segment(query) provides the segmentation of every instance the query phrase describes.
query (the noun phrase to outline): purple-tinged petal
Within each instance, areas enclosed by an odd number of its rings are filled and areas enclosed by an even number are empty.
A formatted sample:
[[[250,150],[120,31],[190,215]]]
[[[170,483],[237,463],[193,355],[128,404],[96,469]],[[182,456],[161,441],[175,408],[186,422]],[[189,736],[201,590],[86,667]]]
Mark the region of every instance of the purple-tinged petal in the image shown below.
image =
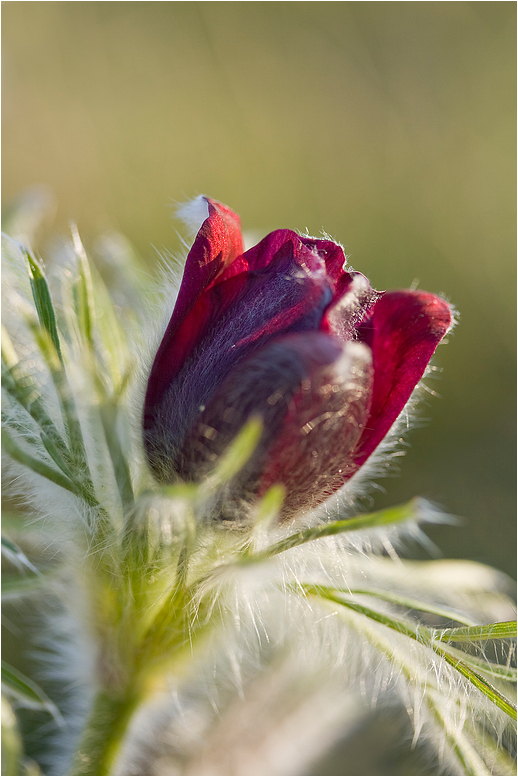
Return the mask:
[[[203,291],[213,285],[229,266],[243,253],[244,249],[239,216],[226,206],[212,199],[204,197],[208,211],[208,215],[197,234],[195,241],[187,257],[182,283],[175,308],[175,315],[180,319]]]
[[[350,342],[342,347],[340,355],[332,364],[314,367],[291,400],[285,419],[268,454],[259,489],[260,496],[275,483],[282,483],[287,491],[280,518],[285,519],[321,504],[340,488],[352,475],[355,469],[353,453],[366,423],[370,403],[373,376],[370,350],[360,343]],[[301,348],[314,347],[312,342],[301,344]]]
[[[297,288],[300,284],[307,286],[308,277],[316,287],[329,289],[326,305],[334,304],[347,291],[355,275],[341,270],[346,259],[341,248],[330,241],[302,238],[290,230],[278,230],[268,235],[256,246],[240,256],[235,255],[241,245],[238,217],[231,211],[215,201],[207,200],[209,218],[205,220],[187,259],[183,280],[173,314],[159,348],[151,371],[145,403],[145,427],[149,428],[149,416],[155,406],[159,404],[174,375],[178,373],[188,355],[196,349],[218,321],[224,317],[227,310],[234,309],[244,298],[249,299],[257,286],[262,286],[267,275],[271,287],[265,309],[269,317],[260,314],[252,331],[245,331],[234,345],[241,345],[284,331],[304,317],[305,311],[312,306],[321,313],[318,321],[313,321],[313,329],[321,327],[323,311],[320,302],[306,291],[302,296]],[[283,275],[293,288],[284,301],[280,289],[279,277]]]
[[[214,391],[241,360],[271,340],[287,333],[318,331],[326,308],[333,295],[325,275],[318,267],[313,273],[303,270],[294,258],[291,241],[281,247],[267,268],[238,275],[205,291],[178,328],[167,349],[163,347],[156,358],[149,380],[144,409],[144,439],[150,460],[162,460],[167,449],[169,456],[180,444],[186,431],[194,421],[200,405],[206,405]]]
[[[301,236],[291,230],[284,229],[275,231],[266,236],[258,245],[248,251],[240,260],[246,263],[246,269],[258,269],[268,266],[272,256],[287,242],[292,242],[295,260],[302,266],[312,265],[316,262],[322,266],[332,286],[334,295],[340,295],[351,280],[351,274],[344,270],[346,263],[346,258],[341,246],[329,240]],[[231,269],[235,272],[240,265],[239,262]]]
[[[148,393],[150,402],[153,402],[155,391],[159,391],[157,384],[161,384],[161,374],[165,365],[170,364],[173,370],[180,360],[171,358],[171,352],[175,350],[175,339],[179,326],[192,309],[204,291],[213,285],[218,277],[243,251],[243,245],[239,217],[226,206],[214,200],[203,198],[207,204],[208,216],[203,223],[187,258],[182,280],[174,310],[155,358],[150,378]]]
[[[354,275],[343,270],[346,260],[342,247],[330,241],[304,237],[291,230],[284,229],[275,231],[269,234],[255,246],[249,250],[226,268],[216,282],[222,282],[242,272],[262,270],[268,268],[280,250],[287,245],[290,245],[294,262],[304,270],[313,273],[318,269],[326,275],[333,292],[333,298],[341,296],[349,285]]]
[[[201,410],[174,456],[169,453],[163,460],[171,470],[161,474],[166,481],[175,473],[187,480],[200,480],[210,472],[215,462],[249,418],[257,414],[263,421],[263,434],[253,457],[230,485],[232,502],[224,508],[227,512],[243,501],[247,501],[262,493],[273,483],[282,482],[287,489],[282,518],[322,502],[348,479],[349,456],[360,436],[368,409],[372,379],[369,349],[357,343],[349,343],[345,348],[337,339],[318,332],[282,337],[270,342],[237,365],[220,385],[205,408]]]
[[[263,494],[272,483],[283,482],[287,493],[282,518],[316,506],[340,488],[375,450],[404,407],[451,322],[450,308],[434,295],[418,292],[377,293],[362,274],[346,270],[343,249],[330,241],[300,236],[289,230],[277,230],[243,254],[237,216],[216,201],[206,200],[208,214],[188,257],[177,303],[151,370],[144,406],[144,443],[151,468],[159,480],[172,481],[177,475],[193,481],[203,478],[251,414],[260,414],[265,422],[261,441],[249,464],[229,483],[214,509],[227,513]]]
[[[383,294],[372,289],[368,280],[364,275],[358,272],[352,272],[350,275],[351,281],[343,286],[341,293],[335,296],[327,311],[322,327],[327,329],[342,340],[346,341],[357,338],[357,330],[363,321],[369,318],[377,302]]]
[[[429,361],[441,340],[451,326],[451,311],[448,303],[432,294],[416,291],[396,291],[385,293],[375,305],[370,318],[363,322],[358,329],[358,338],[372,348],[374,375],[373,395],[369,416],[355,455],[355,469],[359,468],[373,452],[385,436],[401,412],[424,373]]]

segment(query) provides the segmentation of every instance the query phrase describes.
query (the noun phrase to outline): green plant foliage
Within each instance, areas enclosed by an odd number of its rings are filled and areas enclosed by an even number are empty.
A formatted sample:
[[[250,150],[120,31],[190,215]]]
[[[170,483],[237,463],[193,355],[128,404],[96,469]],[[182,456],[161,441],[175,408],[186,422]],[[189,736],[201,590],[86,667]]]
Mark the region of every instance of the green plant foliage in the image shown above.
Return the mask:
[[[179,483],[163,488],[153,483],[143,459],[140,440],[133,425],[138,384],[137,355],[143,348],[143,319],[124,330],[104,283],[74,234],[75,271],[56,295],[46,277],[41,262],[8,240],[8,254],[27,265],[34,317],[11,308],[7,325],[15,324],[4,342],[2,368],[5,403],[2,441],[14,482],[39,518],[38,531],[53,544],[52,559],[42,561],[40,574],[25,556],[23,527],[15,539],[2,538],[2,551],[27,574],[6,577],[4,591],[8,599],[47,589],[61,600],[70,623],[83,620],[98,657],[91,679],[93,702],[82,723],[70,773],[82,775],[112,774],[124,765],[135,715],[153,707],[170,684],[181,691],[212,666],[226,662],[261,682],[261,667],[284,666],[295,647],[323,631],[322,643],[333,645],[322,626],[328,615],[334,615],[336,651],[354,650],[401,679],[405,688],[423,699],[419,713],[437,734],[438,746],[464,774],[508,773],[507,752],[502,738],[508,719],[517,716],[507,686],[517,677],[512,662],[516,625],[509,622],[486,623],[477,600],[479,588],[467,595],[444,573],[444,582],[438,590],[426,580],[434,565],[409,568],[403,560],[383,558],[383,550],[401,533],[430,519],[424,500],[337,520],[292,527],[277,523],[284,492],[278,485],[269,490],[242,523],[225,527],[206,518],[217,494],[244,467],[261,437],[261,421],[253,418],[245,425],[203,484]],[[46,711],[59,720],[58,707],[32,679],[6,664],[1,675],[7,692],[20,703]],[[304,664],[307,678],[328,675],[329,660],[316,647],[314,662]],[[12,730],[6,754],[11,770],[22,756],[18,740]],[[347,658],[335,670],[347,689],[357,681]],[[489,641],[499,644],[502,660],[487,657],[480,647]],[[490,612],[504,597],[490,586],[486,592]],[[70,589],[82,606],[67,604]],[[476,569],[467,564],[467,576],[476,579]]]
[[[2,687],[5,693],[9,695],[23,705],[36,709],[45,710],[58,720],[61,718],[59,711],[38,685],[34,681],[27,677],[21,672],[3,661],[1,667]]]

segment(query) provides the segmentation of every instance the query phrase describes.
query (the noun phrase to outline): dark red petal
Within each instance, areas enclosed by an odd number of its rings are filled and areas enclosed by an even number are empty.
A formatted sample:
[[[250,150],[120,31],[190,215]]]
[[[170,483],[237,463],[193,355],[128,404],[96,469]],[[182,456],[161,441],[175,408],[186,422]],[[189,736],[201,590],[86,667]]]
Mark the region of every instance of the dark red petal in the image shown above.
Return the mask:
[[[265,339],[288,331],[319,330],[325,309],[332,299],[332,291],[326,274],[323,260],[301,245],[297,238],[295,245],[291,239],[283,242],[274,256],[268,256],[268,266],[240,273],[215,282],[202,292],[182,320],[172,327],[177,318],[176,308],[152,367],[146,396],[144,425],[148,429],[150,412],[158,403],[189,357],[197,358],[207,352],[214,366],[214,382],[218,377],[222,362],[228,361],[224,352],[233,349],[231,360],[236,362],[244,348]],[[218,347],[218,330],[224,328],[224,335]],[[307,254],[306,260],[301,264],[301,251]]]
[[[187,436],[182,451],[190,450],[182,475],[188,479],[198,479],[199,467],[204,468],[204,463],[211,466],[215,454],[219,455],[252,415],[260,415],[264,422],[262,445],[268,447],[279,433],[281,421],[287,411],[290,399],[312,372],[334,363],[342,353],[341,344],[333,338],[317,332],[278,337],[236,364],[223,381],[218,381],[216,389]],[[207,441],[205,431],[208,426],[215,431]],[[203,451],[198,442],[204,442],[205,448],[201,455],[193,451]]]
[[[216,460],[251,416],[258,415],[263,419],[263,434],[258,447],[251,460],[233,481],[231,491],[235,500],[248,500],[278,481],[285,485],[287,494],[283,510],[284,517],[322,502],[347,479],[347,468],[366,416],[370,392],[371,377],[369,348],[352,342],[345,347],[336,339],[316,331],[277,338],[239,363],[220,385],[185,436],[183,443],[173,459],[167,457],[172,470],[187,480],[200,480],[211,470]]]
[[[208,217],[203,223],[197,235],[186,262],[179,298],[185,296],[188,306],[196,299],[203,290],[210,287],[231,263],[243,253],[244,249],[239,216],[223,204],[205,197],[208,208]],[[176,307],[182,307],[177,300]]]
[[[174,336],[179,325],[193,307],[204,290],[213,285],[218,275],[244,251],[239,217],[226,206],[214,200],[205,198],[208,208],[208,216],[202,225],[187,258],[180,288],[173,313],[156,356],[159,361],[164,350],[168,350],[171,340]]]
[[[359,443],[355,457],[355,468],[359,468],[378,446],[400,414],[422,376],[437,346],[451,325],[451,313],[448,303],[432,294],[416,291],[386,292],[375,305],[370,319],[362,323],[358,330],[359,338],[371,346],[373,357],[374,379],[372,403],[366,426]]]
[[[293,332],[317,332],[332,295],[326,275],[317,267],[314,272],[304,271],[294,260],[291,243],[285,243],[267,268],[239,274],[204,291],[165,347],[161,347],[151,370],[144,406],[144,424],[146,448],[150,457],[153,449],[161,449],[160,458],[164,457],[165,449],[173,451],[180,443],[189,425],[193,423],[200,405],[206,405],[215,391],[239,362],[274,338]]]
[[[343,270],[346,263],[346,257],[341,246],[333,241],[306,237],[299,237],[305,247],[317,251],[324,259],[326,266],[327,275],[336,283],[342,283],[343,277],[349,274]]]
[[[292,230],[278,230],[265,237],[258,245],[243,254],[239,218],[232,211],[216,201],[205,198],[209,212],[188,255],[181,285],[174,311],[156,355],[151,372],[146,396],[144,425],[149,428],[150,409],[158,403],[171,380],[179,370],[190,353],[195,350],[217,320],[230,311],[257,282],[263,283],[265,273],[271,274],[273,293],[268,296],[271,301],[275,290],[275,276],[282,272],[289,276],[293,285],[306,282],[309,276],[321,290],[324,286],[331,291],[325,305],[332,305],[345,294],[354,276],[341,270],[346,260],[342,248],[331,241],[300,237]],[[293,322],[303,319],[311,306],[311,294],[306,291],[304,300],[298,294],[298,304],[288,302],[283,309],[275,310],[275,304],[266,306],[271,314],[268,320],[258,321],[253,331],[244,331],[233,345],[242,345],[256,341],[262,337],[286,331]],[[313,329],[331,330],[327,322],[322,323],[321,316],[313,325]],[[320,311],[320,292],[316,305]]]
[[[217,280],[218,283],[242,272],[260,270],[269,266],[277,254],[284,246],[289,245],[295,263],[303,269],[313,272],[320,266],[327,277],[333,292],[333,297],[342,295],[351,281],[353,275],[343,270],[346,260],[342,247],[331,241],[302,237],[292,230],[283,229],[275,231],[269,234],[255,246],[249,250],[229,266],[225,270]]]
[[[280,518],[286,519],[302,511],[312,509],[323,502],[344,485],[354,472],[354,451],[367,419],[371,396],[372,380],[371,354],[367,347],[355,342],[349,342],[342,347],[339,358],[324,367],[314,365],[290,402],[288,410],[274,444],[268,452],[265,468],[261,476],[259,496],[275,483],[282,483],[287,491]],[[299,335],[300,349],[313,348],[313,342],[304,343]]]
[[[363,274],[354,271],[349,275],[350,281],[346,285],[341,278],[338,284],[338,290],[332,302],[326,311],[324,326],[331,332],[344,341],[357,338],[357,329],[364,320],[369,318],[376,303],[383,294],[372,289],[368,280]]]

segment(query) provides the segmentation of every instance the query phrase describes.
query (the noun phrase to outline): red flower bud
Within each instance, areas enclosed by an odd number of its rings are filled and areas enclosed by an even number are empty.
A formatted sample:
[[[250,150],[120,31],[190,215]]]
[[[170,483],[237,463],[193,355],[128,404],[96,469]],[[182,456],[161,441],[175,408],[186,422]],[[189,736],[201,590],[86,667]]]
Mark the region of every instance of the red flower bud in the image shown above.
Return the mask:
[[[343,249],[332,241],[302,237],[290,230],[276,230],[247,252],[243,252],[239,217],[218,202],[205,198],[209,212],[189,253],[174,311],[152,366],[144,404],[144,441],[149,463],[157,479],[168,483],[179,477],[192,482],[203,479],[249,417],[261,415],[264,424],[261,440],[252,458],[229,486],[227,512],[252,501],[277,481],[286,488],[283,518],[317,506],[343,485],[373,453],[403,409],[439,343],[451,325],[451,310],[445,301],[429,293],[417,291],[376,292],[362,274],[346,271]]]

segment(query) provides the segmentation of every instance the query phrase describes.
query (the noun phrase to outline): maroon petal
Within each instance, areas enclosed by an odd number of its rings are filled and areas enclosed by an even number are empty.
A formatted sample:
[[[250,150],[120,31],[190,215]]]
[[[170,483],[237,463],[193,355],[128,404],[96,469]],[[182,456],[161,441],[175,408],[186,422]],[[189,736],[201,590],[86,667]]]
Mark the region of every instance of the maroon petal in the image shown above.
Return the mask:
[[[451,326],[451,313],[449,305],[443,300],[432,294],[414,291],[396,291],[385,293],[375,305],[370,318],[362,323],[358,330],[359,338],[372,348],[374,375],[373,395],[369,416],[358,446],[354,461],[355,469],[359,468],[378,446],[400,414],[422,376],[438,344]]]
[[[276,290],[275,276],[283,272],[294,286],[311,278],[315,286],[328,288],[331,294],[325,305],[332,305],[345,294],[353,279],[353,275],[343,271],[345,256],[341,247],[331,241],[302,237],[290,230],[278,230],[268,235],[256,246],[243,254],[239,217],[223,204],[204,197],[208,210],[208,218],[204,221],[187,258],[182,281],[175,307],[152,366],[145,403],[144,426],[149,429],[151,409],[158,404],[174,375],[178,373],[187,358],[199,345],[218,319],[222,319],[229,310],[234,316],[234,308],[253,287],[264,282],[264,273],[268,272],[273,291],[269,296],[270,303]],[[256,341],[262,336],[286,331],[293,322],[303,318],[310,302],[311,295],[306,294],[306,299],[294,304],[288,300],[283,310],[275,310],[275,304],[270,304],[271,314],[268,321],[251,332],[244,331],[233,345],[242,345]],[[332,331],[321,315],[318,321],[313,322],[313,328]]]
[[[211,470],[215,462],[249,418],[256,414],[263,419],[263,435],[252,459],[236,477],[230,487],[234,502],[248,501],[274,483],[282,482],[286,489],[283,517],[322,502],[346,481],[351,457],[367,414],[372,380],[369,349],[357,343],[350,343],[345,347],[336,339],[317,331],[278,338],[239,363],[219,387],[208,404],[198,416],[175,456],[166,458],[173,472],[188,480],[200,480]]]
[[[187,258],[182,280],[174,310],[157,353],[153,367],[154,372],[160,369],[160,365],[164,355],[168,353],[179,326],[194,306],[204,290],[211,287],[217,278],[243,251],[243,245],[239,217],[226,206],[214,200],[205,197],[208,209],[208,216],[202,225]]]
[[[349,342],[342,348],[339,358],[324,367],[315,365],[292,398],[286,415],[272,447],[268,452],[266,466],[261,476],[259,494],[263,494],[275,483],[282,483],[286,491],[280,519],[287,519],[302,511],[316,507],[338,490],[355,473],[354,452],[367,418],[371,398],[372,378],[371,354],[367,347],[355,342]],[[313,343],[300,340],[300,349],[314,347]]]
[[[351,281],[352,275],[343,269],[346,264],[346,258],[341,246],[330,241],[300,236],[292,230],[283,229],[275,231],[269,234],[259,243],[237,259],[232,265],[228,266],[219,278],[218,283],[242,272],[260,270],[268,267],[276,255],[286,244],[290,244],[294,261],[303,269],[314,272],[316,268],[321,268],[326,275],[333,289],[333,297],[342,294]]]
[[[342,295],[352,282],[353,274],[343,273],[336,282],[327,273],[326,257],[334,257],[336,271],[336,252],[343,254],[340,247],[319,250],[313,243],[322,243],[327,245],[327,241],[315,241],[307,246],[297,234],[289,230],[279,230],[269,235],[254,248],[242,255],[229,261],[211,281],[186,306],[183,295],[199,289],[201,276],[208,280],[211,263],[195,265],[194,257],[211,255],[208,246],[209,237],[215,234],[215,223],[221,229],[222,222],[213,204],[208,203],[214,214],[204,224],[189,255],[179,296],[174,312],[156,356],[150,375],[145,403],[144,426],[149,429],[151,409],[160,403],[165,392],[188,358],[198,350],[204,339],[222,324],[228,326],[227,347],[239,349],[268,337],[281,334],[289,330],[320,329],[325,308],[331,304],[336,295],[335,286],[340,288]],[[211,359],[216,363],[219,355],[213,348]],[[190,284],[189,275],[192,271],[196,277]]]
[[[204,291],[165,347],[160,348],[151,371],[144,406],[144,424],[146,445],[149,455],[154,447],[162,460],[166,450],[172,450],[177,447],[192,420],[191,413],[198,413],[199,405],[206,405],[215,390],[240,361],[272,339],[287,333],[318,330],[332,294],[327,278],[323,272],[304,272],[294,259],[291,243],[286,243],[279,250],[267,269],[241,273]],[[182,408],[181,412],[173,412],[173,408]]]
[[[182,319],[192,304],[206,288],[210,288],[224,272],[244,250],[239,216],[226,206],[214,200],[204,197],[208,207],[208,216],[198,232],[194,243],[187,257],[183,278],[175,309],[175,318]]]
[[[179,476],[191,481],[203,478],[251,414],[260,414],[264,421],[263,437],[251,460],[226,488],[226,497],[215,509],[231,511],[244,501],[249,503],[274,483],[282,482],[286,490],[283,518],[316,506],[341,487],[371,455],[399,416],[451,322],[450,308],[443,300],[423,292],[377,293],[360,273],[347,272],[342,247],[330,241],[300,236],[290,230],[276,230],[244,254],[238,218],[231,210],[213,200],[205,199],[209,213],[190,251],[176,305],[151,370],[144,405],[144,442],[150,466],[158,479],[168,482]]]

